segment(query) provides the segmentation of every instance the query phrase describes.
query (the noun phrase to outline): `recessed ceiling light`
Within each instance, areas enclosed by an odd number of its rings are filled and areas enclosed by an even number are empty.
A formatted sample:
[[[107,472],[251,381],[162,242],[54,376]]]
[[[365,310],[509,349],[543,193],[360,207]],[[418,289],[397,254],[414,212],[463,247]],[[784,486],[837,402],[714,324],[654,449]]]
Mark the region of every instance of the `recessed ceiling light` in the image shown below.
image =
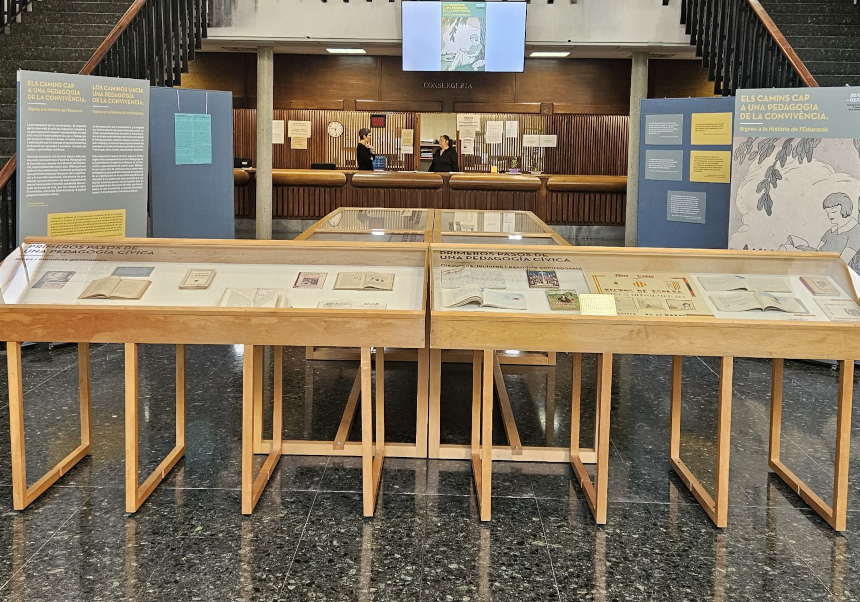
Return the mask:
[[[542,51],[535,51],[530,54],[530,58],[563,58],[569,56],[570,52],[564,52]]]
[[[328,53],[337,54],[366,54],[365,50],[361,48],[326,48]]]

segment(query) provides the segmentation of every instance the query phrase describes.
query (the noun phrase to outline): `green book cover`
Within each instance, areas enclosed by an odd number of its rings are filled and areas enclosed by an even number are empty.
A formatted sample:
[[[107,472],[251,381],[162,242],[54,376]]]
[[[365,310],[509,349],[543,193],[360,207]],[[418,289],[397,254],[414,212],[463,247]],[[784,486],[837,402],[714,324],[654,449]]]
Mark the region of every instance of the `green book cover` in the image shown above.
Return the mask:
[[[441,71],[485,71],[486,49],[486,3],[478,2],[442,2],[441,32],[442,39],[441,52]]]
[[[546,293],[550,308],[555,311],[574,310],[579,310],[580,307],[578,295],[575,291],[553,290],[547,290]]]

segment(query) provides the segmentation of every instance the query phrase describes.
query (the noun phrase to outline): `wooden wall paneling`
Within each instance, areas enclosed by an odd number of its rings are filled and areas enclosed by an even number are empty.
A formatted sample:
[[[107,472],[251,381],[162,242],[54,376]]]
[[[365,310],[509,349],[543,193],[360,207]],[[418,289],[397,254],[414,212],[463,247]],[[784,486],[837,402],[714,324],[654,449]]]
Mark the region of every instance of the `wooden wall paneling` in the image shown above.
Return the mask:
[[[547,213],[545,221],[552,223],[587,225],[609,225],[624,226],[625,208],[626,195],[614,193],[549,192],[547,194]]]
[[[614,115],[568,115],[554,114],[545,117],[547,124],[547,133],[558,135],[558,147],[545,149],[546,154],[544,171],[548,173],[580,175],[627,175],[628,130],[629,117]]]
[[[443,209],[470,209],[475,210],[479,209],[492,210],[517,210],[534,211],[537,207],[537,200],[538,192],[493,191],[489,190],[450,190]]]
[[[629,101],[631,77],[631,61],[627,59],[526,59],[524,72],[517,74],[515,103],[554,103],[554,113],[629,114]]]
[[[708,71],[702,67],[701,60],[667,60],[653,59],[649,61],[648,92],[648,98],[671,98],[704,97],[714,96],[714,82],[708,79]]]
[[[256,109],[233,109],[233,116],[234,121],[233,130],[234,157],[249,157],[253,160],[253,165],[256,165]]]
[[[383,57],[371,56],[343,56],[275,54],[273,67],[274,75],[274,106],[280,108],[288,108],[284,103],[289,100],[296,99],[342,100],[360,98],[378,101],[379,59]]]

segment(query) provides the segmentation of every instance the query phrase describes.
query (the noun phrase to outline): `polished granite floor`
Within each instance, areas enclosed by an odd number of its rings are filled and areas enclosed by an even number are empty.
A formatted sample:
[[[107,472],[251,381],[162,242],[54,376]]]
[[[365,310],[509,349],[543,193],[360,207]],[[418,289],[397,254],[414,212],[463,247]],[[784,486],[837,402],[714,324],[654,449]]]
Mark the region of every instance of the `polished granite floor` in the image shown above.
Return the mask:
[[[616,357],[612,408],[608,524],[596,526],[566,464],[495,463],[492,523],[479,522],[468,462],[386,459],[376,516],[362,519],[359,464],[354,458],[283,457],[253,516],[240,515],[241,347],[190,347],[188,354],[188,453],[136,515],[125,514],[123,498],[123,354],[120,345],[92,347],[94,452],[23,513],[12,510],[8,434],[0,442],[0,598],[11,600],[207,600],[374,601],[777,600],[845,600],[860,598],[860,445],[853,448],[848,531],[836,534],[766,469],[770,363],[757,360],[735,361],[729,528],[716,530],[667,464],[669,358],[644,356]],[[73,447],[77,435],[76,348],[41,346],[24,350],[27,457],[30,482]],[[832,479],[836,379],[828,366],[790,362],[786,365],[783,452],[788,465],[826,495]],[[286,379],[285,437],[332,439],[358,366],[353,362],[305,362],[303,349],[290,348],[283,359]],[[562,444],[569,439],[570,355],[560,355],[558,367],[505,367],[505,376],[524,445]],[[172,445],[173,349],[146,345],[141,352],[141,469],[151,470]],[[682,455],[706,483],[712,482],[717,375],[714,358],[685,359]],[[414,441],[415,365],[391,362],[385,371],[388,440]],[[443,369],[443,441],[466,442],[471,372],[469,366],[446,364]],[[0,423],[9,424],[5,358],[0,355]],[[593,394],[594,357],[586,357],[585,395]],[[498,422],[494,433],[501,443],[504,431]],[[855,410],[854,433],[860,428]]]

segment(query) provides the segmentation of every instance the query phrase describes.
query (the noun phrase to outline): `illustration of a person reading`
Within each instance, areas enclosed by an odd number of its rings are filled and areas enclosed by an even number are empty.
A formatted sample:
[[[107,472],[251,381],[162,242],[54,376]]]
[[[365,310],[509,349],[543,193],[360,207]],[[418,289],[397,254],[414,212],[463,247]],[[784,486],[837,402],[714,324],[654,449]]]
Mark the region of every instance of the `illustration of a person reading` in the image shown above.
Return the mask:
[[[480,43],[479,35],[473,32],[469,37],[469,46],[459,48],[455,54],[452,62],[448,69],[449,71],[464,70],[469,67],[473,70],[477,70],[484,64],[483,57],[483,47]]]
[[[824,200],[822,204],[829,220],[833,224],[831,228],[825,231],[817,248],[811,247],[806,240],[791,234],[785,244],[779,248],[782,250],[818,251],[839,253],[842,259],[854,270],[860,272],[860,223],[852,216],[854,208],[852,200],[844,193],[839,192],[829,194]]]

